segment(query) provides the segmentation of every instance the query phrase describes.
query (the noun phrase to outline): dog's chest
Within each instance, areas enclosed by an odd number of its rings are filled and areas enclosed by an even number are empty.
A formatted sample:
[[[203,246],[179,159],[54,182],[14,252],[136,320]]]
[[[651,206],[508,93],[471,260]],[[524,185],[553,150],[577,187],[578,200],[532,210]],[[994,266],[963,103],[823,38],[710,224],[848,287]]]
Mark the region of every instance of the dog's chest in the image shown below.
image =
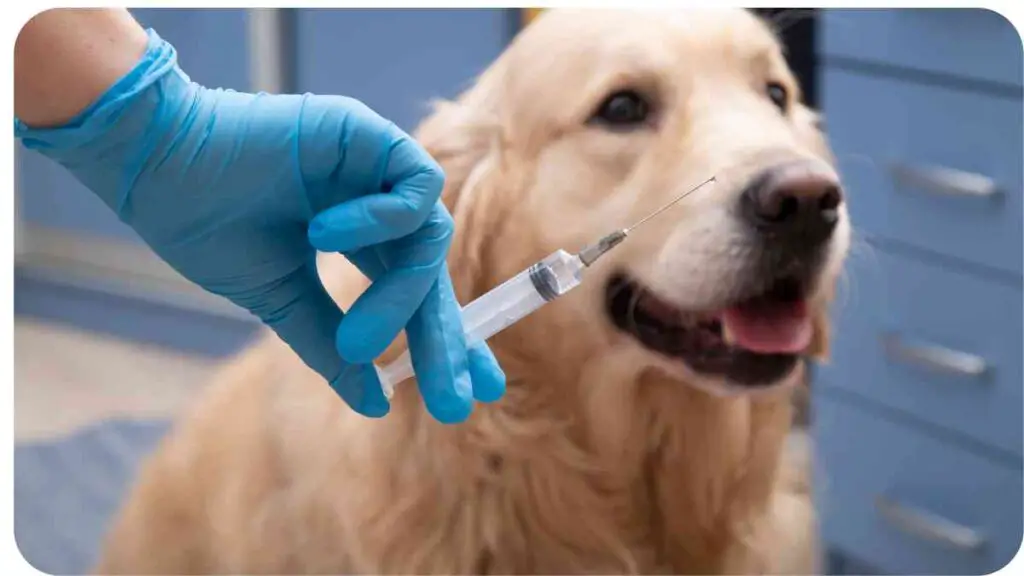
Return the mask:
[[[618,573],[647,572],[654,567],[649,525],[636,503],[636,496],[627,490],[615,489],[610,481],[580,452],[571,453],[557,443],[550,443],[550,453],[521,462],[502,462],[498,474],[480,487],[476,501],[478,520],[482,528],[478,564],[473,570],[482,573]],[[561,448],[563,459],[555,456]]]

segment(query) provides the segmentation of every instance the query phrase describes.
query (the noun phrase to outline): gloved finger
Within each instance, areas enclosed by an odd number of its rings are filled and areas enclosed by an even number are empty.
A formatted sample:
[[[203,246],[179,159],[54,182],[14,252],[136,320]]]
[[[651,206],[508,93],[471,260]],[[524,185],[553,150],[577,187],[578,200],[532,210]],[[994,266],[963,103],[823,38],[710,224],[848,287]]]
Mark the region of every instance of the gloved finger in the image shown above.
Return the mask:
[[[468,419],[473,407],[472,387],[461,315],[447,270],[447,266],[443,266],[440,274],[406,328],[411,358],[421,395],[428,410],[433,417],[443,423],[457,423]]]
[[[426,225],[410,235],[379,247],[375,251],[384,261],[387,271],[375,278],[370,286],[353,304],[339,326],[337,339],[338,351],[345,360],[358,363],[369,362],[380,355],[409,321],[438,277],[450,245],[453,225],[452,220],[442,206],[436,205],[436,215],[427,220]]]
[[[354,411],[367,417],[378,418],[385,416],[390,410],[390,403],[384,394],[377,372],[372,364],[354,364],[344,363],[341,372],[330,384],[332,388]]]
[[[483,402],[495,402],[503,396],[506,388],[506,376],[486,343],[481,342],[467,348],[467,357],[474,399]],[[375,248],[371,247],[352,254],[348,258],[369,278],[375,278],[385,273],[386,268],[375,252]]]
[[[367,358],[362,362],[370,362],[376,359],[398,335],[404,324],[394,331],[389,338],[376,329],[374,315],[370,309],[370,322],[359,322],[359,316],[356,322],[343,322],[338,325],[336,335],[336,348],[343,358],[349,359],[352,355]],[[380,254],[381,246],[372,246],[344,255],[347,259],[359,269],[371,282],[365,293],[355,300],[358,302],[382,279],[388,275],[388,268]],[[375,354],[363,352],[364,346],[360,341],[365,338],[367,330],[378,333],[370,338],[377,341],[388,340],[383,346],[375,343],[374,347],[380,351]],[[414,308],[407,313],[410,318],[415,311]],[[416,307],[420,303],[414,303]]]
[[[393,143],[383,181],[384,191],[354,198],[322,211],[314,217],[309,226],[309,240],[318,250],[328,252],[349,252],[405,236],[421,227],[437,203],[444,185],[444,175],[439,165],[411,138],[403,137]]]
[[[388,268],[379,254],[380,246],[372,246],[343,255],[355,266],[372,282],[386,274]]]
[[[480,342],[469,347],[467,351],[468,364],[472,385],[473,396],[476,400],[487,403],[495,402],[504,395],[506,388],[506,377],[492,352],[485,342]]]
[[[294,350],[304,362],[328,381],[333,389],[356,411],[369,417],[381,417],[389,412],[389,403],[383,395],[378,377],[372,366],[356,366],[343,361],[335,348],[335,332],[344,315],[327,293],[318,277],[314,258],[278,282],[271,291],[254,294],[225,294],[233,301],[254,313]]]

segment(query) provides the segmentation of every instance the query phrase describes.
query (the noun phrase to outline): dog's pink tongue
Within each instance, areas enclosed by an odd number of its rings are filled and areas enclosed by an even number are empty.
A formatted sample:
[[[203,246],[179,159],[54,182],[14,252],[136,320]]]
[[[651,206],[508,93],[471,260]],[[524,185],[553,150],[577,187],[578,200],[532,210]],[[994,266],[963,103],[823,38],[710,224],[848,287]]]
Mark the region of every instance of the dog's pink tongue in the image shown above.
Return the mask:
[[[751,351],[764,354],[796,354],[807,348],[812,336],[812,326],[805,302],[801,300],[792,302],[764,302],[737,306],[724,310],[722,321],[738,346]]]

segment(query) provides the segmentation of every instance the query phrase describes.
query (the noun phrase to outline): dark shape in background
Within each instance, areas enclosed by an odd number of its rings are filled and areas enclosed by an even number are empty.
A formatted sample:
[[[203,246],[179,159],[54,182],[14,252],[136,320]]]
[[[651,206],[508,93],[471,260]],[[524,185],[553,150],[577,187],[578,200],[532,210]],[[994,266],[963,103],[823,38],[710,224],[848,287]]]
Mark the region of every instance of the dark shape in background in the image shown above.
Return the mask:
[[[774,27],[779,34],[786,48],[788,62],[799,80],[807,103],[812,107],[817,108],[817,60],[815,52],[818,10],[808,9],[761,8],[751,10],[774,23]]]

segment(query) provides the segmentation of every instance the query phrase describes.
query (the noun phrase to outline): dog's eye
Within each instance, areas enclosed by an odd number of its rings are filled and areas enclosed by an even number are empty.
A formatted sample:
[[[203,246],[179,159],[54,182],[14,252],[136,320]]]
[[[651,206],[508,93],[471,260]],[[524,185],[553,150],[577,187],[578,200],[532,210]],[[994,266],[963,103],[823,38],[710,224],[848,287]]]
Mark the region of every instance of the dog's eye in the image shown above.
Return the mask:
[[[597,123],[618,129],[634,127],[646,122],[650,114],[650,105],[640,94],[631,90],[624,90],[612,94],[605,99],[590,119],[590,123]]]
[[[769,82],[766,86],[766,92],[771,101],[784,113],[788,110],[788,92],[785,86],[777,82]]]

